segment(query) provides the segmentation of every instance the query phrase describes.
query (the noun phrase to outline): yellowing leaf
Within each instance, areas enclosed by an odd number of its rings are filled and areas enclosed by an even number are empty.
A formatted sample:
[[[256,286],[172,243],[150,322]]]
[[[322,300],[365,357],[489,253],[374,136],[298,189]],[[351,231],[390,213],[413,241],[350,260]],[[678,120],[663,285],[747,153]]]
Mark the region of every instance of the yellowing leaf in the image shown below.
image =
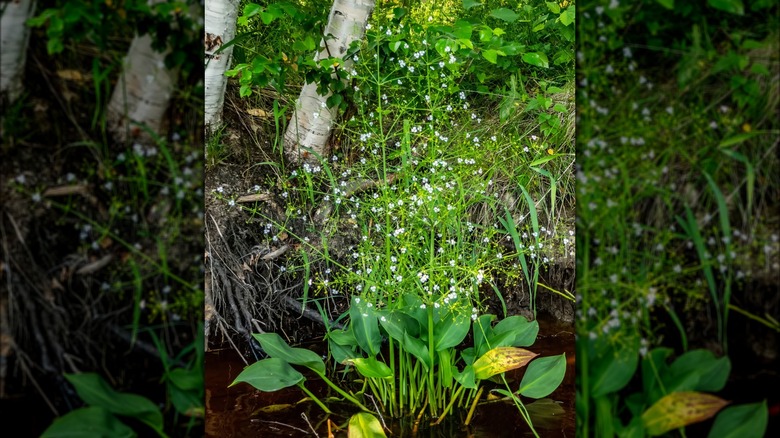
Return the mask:
[[[524,366],[539,354],[520,348],[512,347],[497,347],[490,350],[474,362],[473,366],[475,373],[475,377],[480,381],[501,373]]]
[[[686,392],[675,392],[664,396],[642,414],[642,420],[649,435],[654,436],[662,435],[667,432],[684,426],[703,421],[712,417],[725,406],[730,403],[729,402],[711,394],[690,391]]]
[[[57,71],[57,75],[61,78],[65,80],[76,81],[84,81],[88,79],[87,75],[84,74],[77,70],[71,69],[61,70]]]
[[[246,113],[253,116],[258,117],[264,118],[271,117],[269,113],[261,109],[257,108],[251,108],[253,109],[249,109],[245,110]]]
[[[353,415],[349,420],[348,429],[348,438],[386,438],[386,435],[379,421],[376,417],[368,413],[362,412]]]

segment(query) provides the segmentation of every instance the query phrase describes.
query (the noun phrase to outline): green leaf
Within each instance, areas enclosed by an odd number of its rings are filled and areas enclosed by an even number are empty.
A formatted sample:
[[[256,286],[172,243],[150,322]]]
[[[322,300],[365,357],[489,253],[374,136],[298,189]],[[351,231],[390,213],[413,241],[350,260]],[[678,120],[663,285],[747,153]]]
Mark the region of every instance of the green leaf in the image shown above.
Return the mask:
[[[439,351],[457,346],[464,340],[467,335],[471,325],[470,315],[464,311],[455,312],[453,311],[446,316],[434,326],[435,346],[436,351]]]
[[[568,111],[566,107],[563,105],[559,103],[556,103],[553,108],[554,111],[558,112],[565,113]]]
[[[760,437],[765,436],[768,420],[768,411],[766,401],[760,403],[746,404],[728,407],[718,414],[714,421],[709,433],[708,438],[727,438]]]
[[[378,311],[380,325],[386,330],[389,336],[399,342],[403,342],[404,334],[405,332],[409,332],[411,336],[415,337],[419,336],[420,328],[419,324],[413,317],[398,311]]]
[[[341,94],[332,94],[326,101],[326,105],[330,108],[338,107],[343,101],[343,98]]]
[[[244,7],[243,12],[243,16],[247,18],[249,18],[263,11],[263,7],[257,4],[253,3],[249,3]]]
[[[718,146],[720,148],[724,148],[738,144],[748,140],[758,135],[764,134],[766,132],[757,132],[755,131],[753,132],[738,134],[723,140]]]
[[[547,6],[548,9],[555,14],[560,14],[560,5],[556,2],[545,2]]]
[[[266,392],[272,392],[295,385],[305,380],[304,376],[299,372],[291,367],[287,362],[279,358],[267,358],[254,363],[245,368],[234,380],[228,387],[231,387],[241,382],[247,383],[259,390]]]
[[[415,337],[410,336],[409,334],[405,332],[403,338],[403,345],[405,349],[422,362],[427,371],[432,365],[428,346],[421,340]]]
[[[379,352],[381,341],[381,334],[379,330],[378,319],[373,307],[368,307],[366,302],[358,297],[354,297],[349,312],[351,328],[360,348],[367,354],[371,356],[376,356]]]
[[[644,394],[646,395],[648,402],[654,402],[663,395],[660,391],[658,376],[669,375],[669,365],[665,362],[673,353],[673,349],[662,347],[651,349],[642,360],[641,371]]]
[[[524,54],[522,58],[524,62],[538,67],[545,68],[549,68],[549,62],[546,54],[539,52],[529,52]]]
[[[489,49],[491,50],[486,50],[482,51],[482,55],[485,59],[494,64],[498,63],[497,62],[498,51],[497,50]]]
[[[506,318],[501,321],[493,328],[493,332],[497,334],[508,332],[512,332],[516,335],[510,346],[521,347],[531,346],[536,340],[539,330],[539,325],[537,320],[529,321],[524,317],[519,315],[515,315]]]
[[[562,12],[558,19],[564,26],[568,26],[574,23],[576,15],[576,10],[575,6],[569,6]]]
[[[656,2],[665,8],[669,10],[673,10],[674,8],[674,0],[656,0]]]
[[[516,21],[520,16],[510,9],[504,8],[499,8],[494,10],[490,14],[491,16],[510,23]]]
[[[372,378],[392,378],[393,376],[392,370],[384,363],[374,358],[356,358],[350,359],[347,362],[355,366],[359,373],[365,377]]]
[[[483,5],[480,3],[475,0],[463,0],[463,4],[465,9],[468,10],[475,7]]]
[[[373,415],[365,412],[360,412],[351,417],[348,424],[348,438],[377,438],[386,437],[380,421]]]
[[[123,423],[108,410],[98,405],[74,410],[55,420],[42,434],[40,438],[94,438],[98,437],[109,438],[133,438],[138,435],[129,427]]]
[[[169,399],[178,413],[192,417],[198,417],[202,418],[205,413],[205,408],[203,404],[203,390],[183,390],[169,382],[167,387]]]
[[[561,156],[561,154],[554,154],[552,155],[546,155],[540,158],[535,160],[528,165],[531,167],[535,167],[550,161],[556,158]]]
[[[457,20],[454,25],[453,32],[456,37],[460,39],[470,39],[473,29],[472,25],[468,21],[464,20]]]
[[[566,371],[566,362],[565,353],[557,356],[539,358],[534,360],[530,363],[520,384],[519,391],[523,396],[539,399],[547,396],[553,392],[562,382]]]
[[[457,371],[457,369],[453,369],[453,375],[456,381],[463,386],[468,389],[476,389],[477,385],[473,365],[467,365],[462,372]]]
[[[147,398],[140,395],[120,392],[115,390],[99,375],[95,373],[82,373],[78,374],[65,374],[66,379],[72,384],[81,398],[87,405],[103,407],[114,414],[132,417],[137,419],[157,430],[163,430],[163,416],[157,405]]]
[[[730,13],[738,15],[744,15],[744,6],[742,0],[708,0],[708,5],[714,8]]]
[[[276,333],[263,333],[261,334],[253,334],[253,336],[261,345],[264,351],[272,358],[278,358],[291,364],[301,365],[311,369],[319,374],[325,374],[325,365],[320,355],[310,350],[299,348],[294,348],[290,346]]]
[[[714,355],[710,350],[704,349],[697,349],[686,352],[676,359],[671,365],[670,370],[673,374],[677,375],[694,374],[698,376],[698,381],[692,388],[685,388],[682,390],[689,390],[711,392],[719,392],[724,388],[731,370],[731,365],[728,356],[726,356],[716,359]]]
[[[202,370],[198,368],[188,369],[178,367],[180,368],[174,368],[171,372],[167,374],[167,378],[169,379],[170,383],[183,390],[199,390],[203,388],[204,378]]]
[[[611,393],[619,391],[628,383],[633,376],[638,366],[639,360],[639,342],[635,339],[627,340],[618,345],[603,337],[598,337],[593,341],[592,350],[588,354],[591,364],[589,371],[591,375],[590,380],[592,387],[592,397],[596,398]]]

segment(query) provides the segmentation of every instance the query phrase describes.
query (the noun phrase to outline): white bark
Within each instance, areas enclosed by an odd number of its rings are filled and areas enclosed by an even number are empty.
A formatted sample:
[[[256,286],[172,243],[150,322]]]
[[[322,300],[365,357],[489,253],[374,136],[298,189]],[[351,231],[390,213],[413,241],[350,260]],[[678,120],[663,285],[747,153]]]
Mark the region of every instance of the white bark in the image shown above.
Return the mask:
[[[234,39],[236,32],[236,24],[240,0],[208,0],[205,4],[205,71],[204,75],[205,91],[204,95],[205,105],[205,123],[207,132],[217,129],[221,124],[222,111],[224,102],[224,96],[227,83],[225,72],[229,67],[232,53],[232,45],[219,54],[213,54],[224,44]]]
[[[123,70],[115,87],[107,108],[106,116],[108,129],[117,141],[124,143],[130,141],[150,144],[153,140],[153,135],[160,135],[164,126],[165,114],[169,106],[178,76],[178,69],[168,69],[165,65],[165,57],[170,51],[170,47],[162,52],[155,51],[152,46],[152,36],[147,34],[142,36],[135,36],[123,62]],[[149,4],[159,3],[167,0],[149,0]]]
[[[25,23],[33,14],[37,3],[33,0],[16,0],[0,3],[0,103],[4,107],[13,103],[23,91],[22,77],[23,75],[30,32],[29,28]]]
[[[325,156],[325,149],[337,112],[337,108],[328,108],[326,102],[331,93],[322,96],[317,93],[317,83],[306,83],[302,90],[285,134],[285,153],[294,163],[303,160],[316,161],[316,157],[307,153],[307,148],[319,155]],[[350,44],[363,37],[368,19],[375,6],[375,0],[334,0],[324,35],[331,35],[335,38],[321,41],[320,50],[315,57],[316,61],[330,56],[343,57]],[[345,59],[339,68],[351,69],[352,59]]]
[[[122,73],[115,87],[107,109],[107,126],[116,140],[121,142],[134,141],[148,144],[152,138],[146,129],[156,134],[160,133],[165,115],[176,83],[177,71],[172,71],[166,68],[164,61],[167,52],[157,52],[152,47],[152,36],[148,35],[136,36],[133,40],[124,61]]]

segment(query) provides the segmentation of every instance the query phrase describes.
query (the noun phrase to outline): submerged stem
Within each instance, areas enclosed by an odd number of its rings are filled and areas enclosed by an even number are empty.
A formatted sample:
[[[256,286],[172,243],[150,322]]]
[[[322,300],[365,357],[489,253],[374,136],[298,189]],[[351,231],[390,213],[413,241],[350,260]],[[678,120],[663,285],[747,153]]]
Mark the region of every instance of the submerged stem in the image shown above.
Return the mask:
[[[320,400],[310,391],[303,385],[303,382],[300,382],[296,385],[301,388],[301,390],[309,396],[324,412],[328,414],[332,414],[332,413],[322,401]]]

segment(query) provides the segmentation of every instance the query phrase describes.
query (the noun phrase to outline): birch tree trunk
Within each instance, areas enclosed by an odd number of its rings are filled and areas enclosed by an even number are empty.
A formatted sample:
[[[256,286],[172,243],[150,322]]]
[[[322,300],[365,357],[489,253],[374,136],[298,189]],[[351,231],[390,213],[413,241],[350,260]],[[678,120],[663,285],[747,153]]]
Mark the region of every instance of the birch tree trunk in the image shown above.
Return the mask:
[[[306,148],[321,156],[325,156],[325,148],[337,114],[337,108],[328,108],[326,102],[331,93],[322,96],[317,93],[317,83],[306,83],[299,96],[285,135],[285,154],[292,162],[300,162],[301,160],[316,161],[316,157],[307,153]],[[334,0],[325,31],[325,36],[332,35],[332,39],[322,40],[319,53],[315,56],[315,60],[320,60],[330,56],[343,57],[350,44],[363,37],[368,19],[375,6],[375,0]],[[352,59],[344,59],[340,68],[351,69]]]
[[[36,4],[35,0],[14,0],[0,3],[0,106],[5,108],[13,103],[23,91],[22,77],[24,70],[27,49],[30,33],[29,27],[24,23],[33,16]]]
[[[204,75],[205,89],[204,97],[205,103],[205,123],[207,133],[219,128],[221,124],[222,112],[227,81],[225,71],[229,68],[232,52],[232,45],[219,54],[213,54],[225,43],[234,39],[236,31],[236,24],[240,0],[208,0],[205,4],[205,71]]]
[[[142,36],[135,36],[123,62],[123,69],[107,107],[106,116],[107,126],[114,139],[123,143],[130,141],[150,144],[153,138],[152,134],[159,134],[163,126],[164,117],[169,105],[176,84],[178,69],[171,70],[165,67],[165,57],[171,51],[158,52],[152,46],[152,36],[147,34]],[[149,4],[159,3],[166,0],[150,0]]]
[[[152,47],[152,37],[148,35],[134,37],[124,61],[123,70],[108,105],[106,117],[108,129],[118,142],[137,141],[148,144],[151,140],[151,136],[146,129],[156,134],[160,133],[165,113],[167,111],[176,81],[177,73],[166,68],[164,61],[167,51],[163,53],[155,51]]]

